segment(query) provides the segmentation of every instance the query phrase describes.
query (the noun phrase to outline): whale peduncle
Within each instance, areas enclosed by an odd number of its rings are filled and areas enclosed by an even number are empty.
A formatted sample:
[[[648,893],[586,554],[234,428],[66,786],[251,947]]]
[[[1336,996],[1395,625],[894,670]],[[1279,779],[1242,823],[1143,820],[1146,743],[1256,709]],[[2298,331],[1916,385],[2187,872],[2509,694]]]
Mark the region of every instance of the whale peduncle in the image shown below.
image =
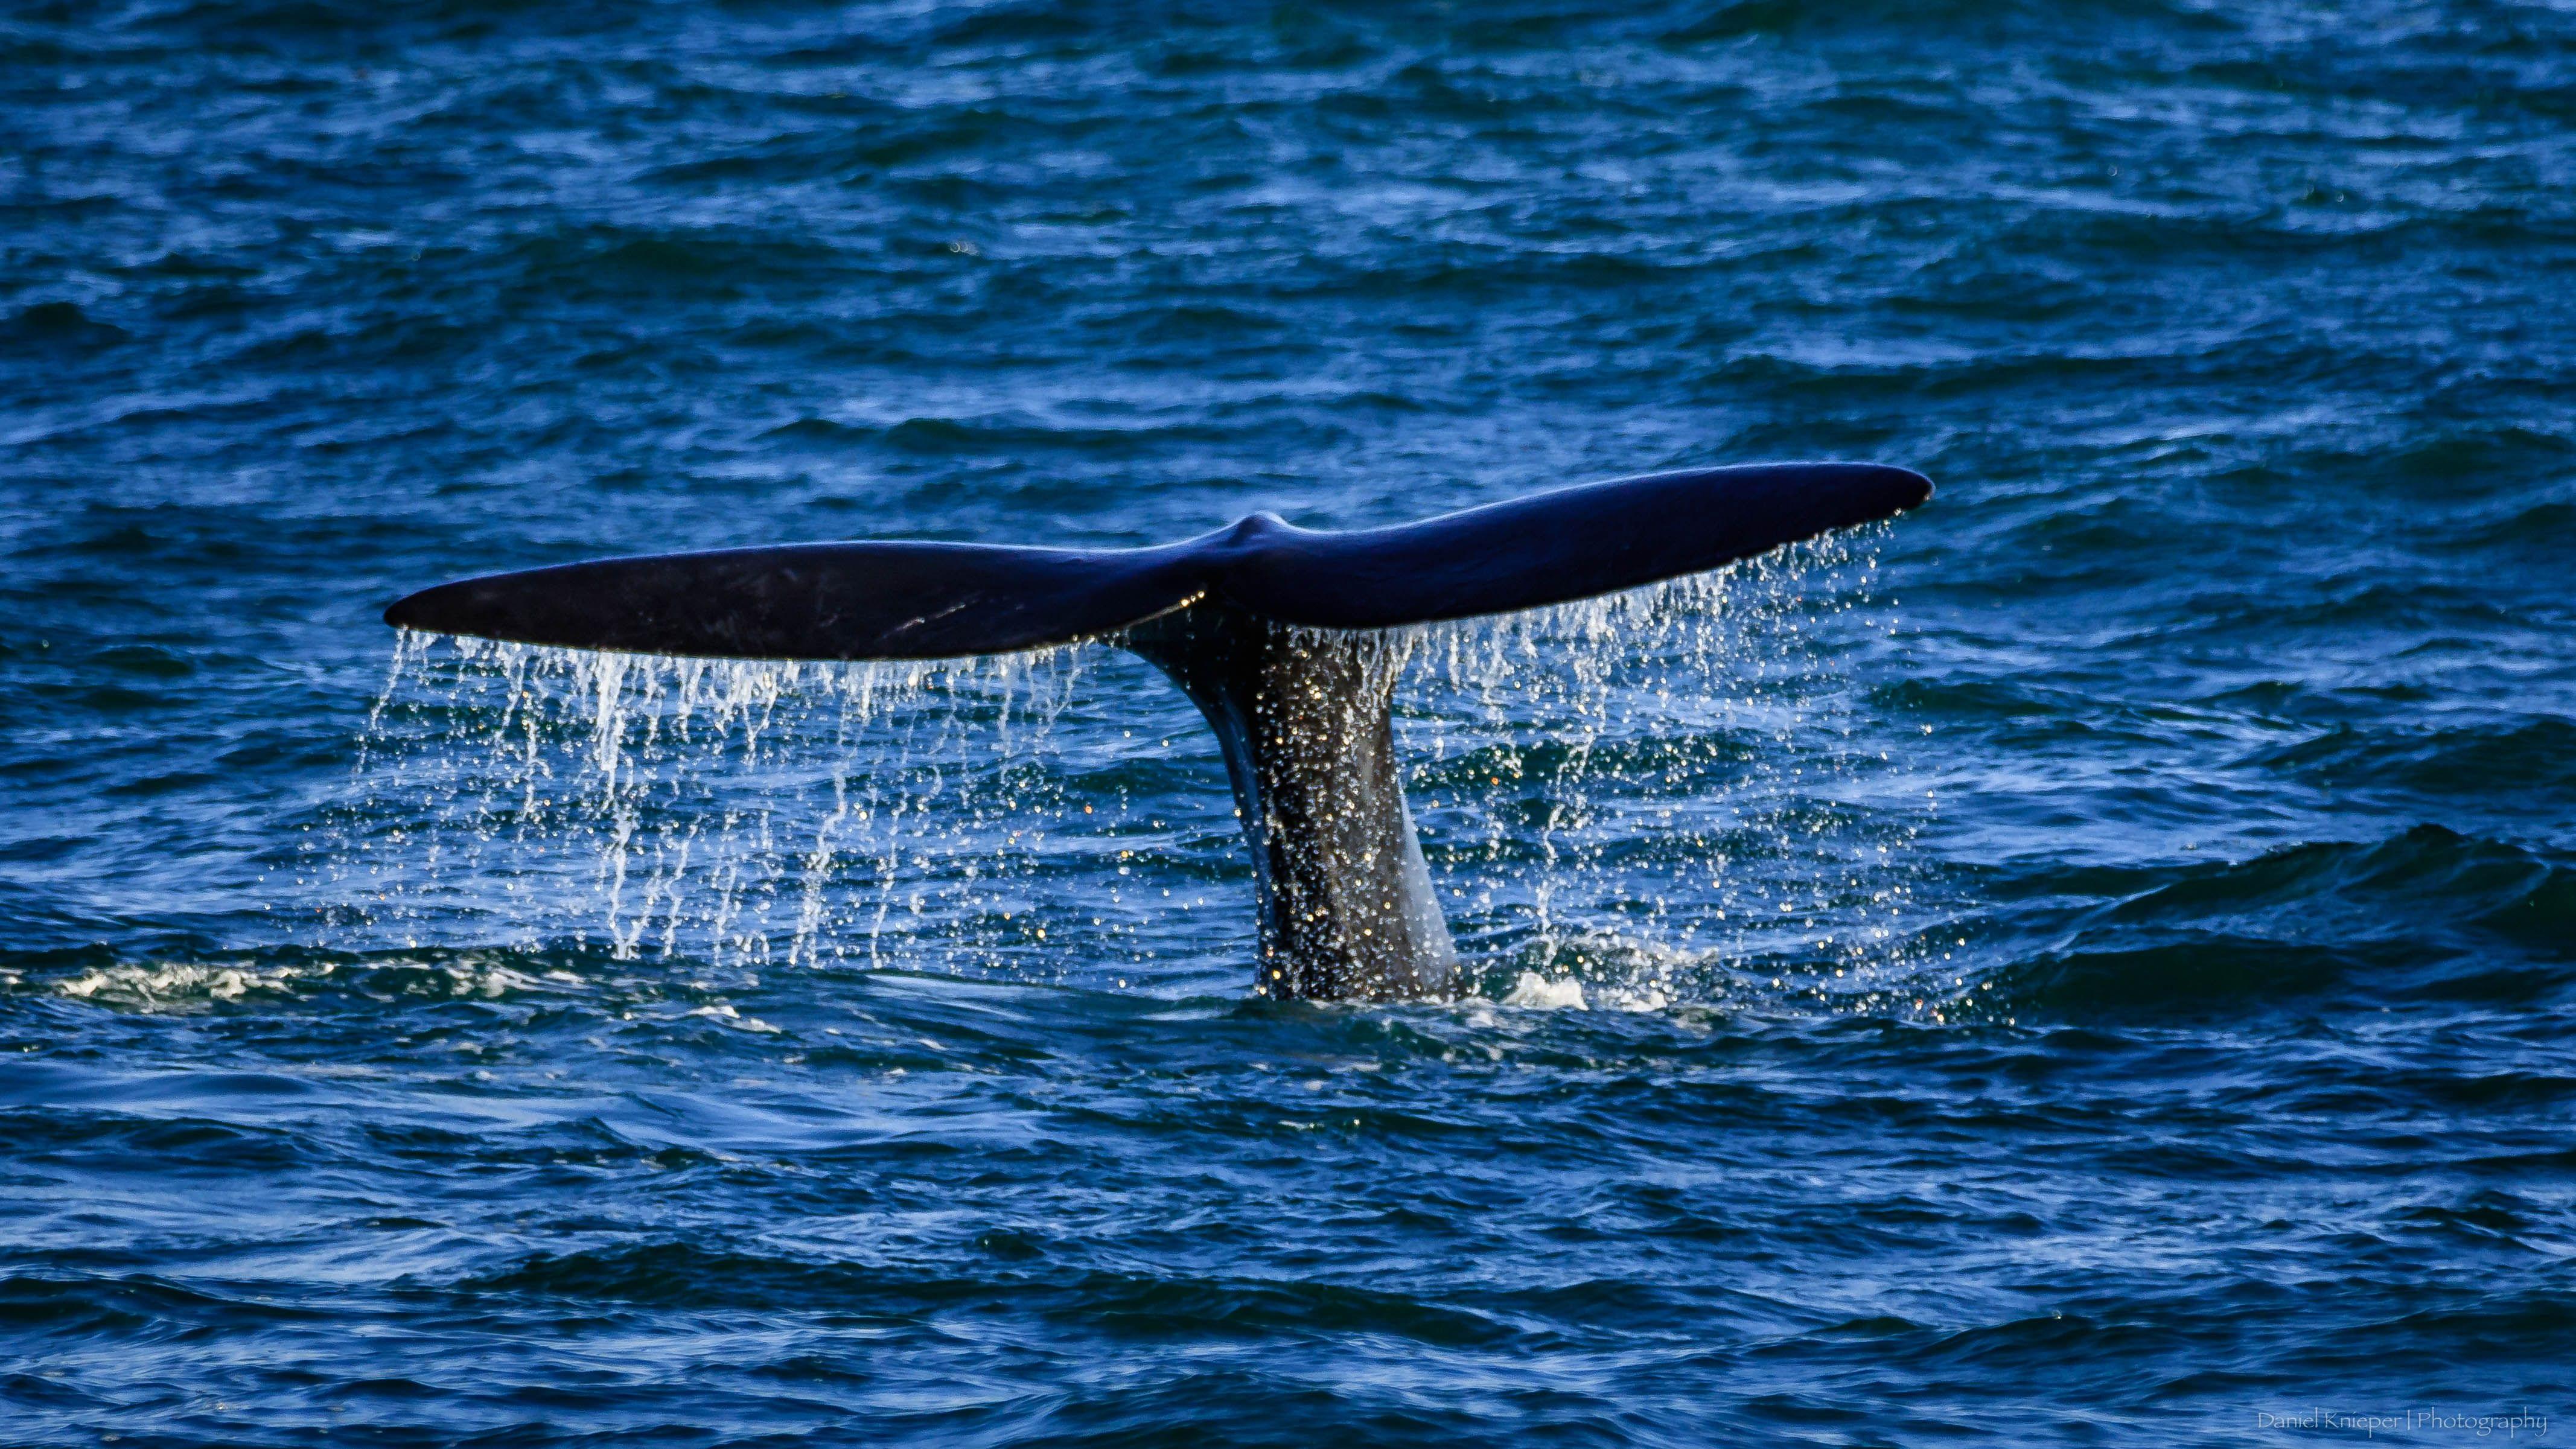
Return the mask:
[[[1138,626],[1118,640],[1170,676],[1201,710],[1218,738],[1256,875],[1259,935],[1256,989],[1288,998],[1383,999],[1446,995],[1458,964],[1401,787],[1389,710],[1402,659],[1396,635],[1311,630],[1282,625],[1222,604],[1201,604]]]

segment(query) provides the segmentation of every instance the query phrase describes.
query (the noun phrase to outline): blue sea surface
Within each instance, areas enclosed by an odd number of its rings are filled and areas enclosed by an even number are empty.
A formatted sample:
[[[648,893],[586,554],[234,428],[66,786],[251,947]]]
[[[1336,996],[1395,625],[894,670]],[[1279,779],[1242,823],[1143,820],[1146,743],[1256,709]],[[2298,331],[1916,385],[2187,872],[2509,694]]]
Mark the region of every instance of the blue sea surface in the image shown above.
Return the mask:
[[[2472,1443],[2576,1433],[2576,111],[2576,10],[2504,0],[1570,5],[148,2],[0,10],[0,1442],[13,1445]],[[377,611],[442,579],[617,553],[868,536],[1135,545],[1269,509],[1308,527],[1372,526],[1627,472],[1796,457],[1889,461],[1937,480],[1924,510],[1707,579],[1521,618],[1395,634],[1409,794],[1471,981],[1456,1002],[1313,1006],[1254,998],[1251,873],[1212,738],[1176,689],[1112,646],[938,665],[713,664],[396,637]]]

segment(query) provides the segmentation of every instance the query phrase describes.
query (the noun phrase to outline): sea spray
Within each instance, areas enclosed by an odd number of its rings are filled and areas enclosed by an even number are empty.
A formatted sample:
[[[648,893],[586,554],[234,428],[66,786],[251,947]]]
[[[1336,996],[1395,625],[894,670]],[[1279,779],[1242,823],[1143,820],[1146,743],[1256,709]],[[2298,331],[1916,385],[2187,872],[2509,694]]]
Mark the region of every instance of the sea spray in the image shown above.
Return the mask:
[[[992,756],[998,736],[1043,740],[1079,666],[1065,656],[915,665],[686,660],[545,650],[479,641],[406,639],[371,723],[349,804],[335,816],[326,874],[339,883],[344,927],[372,940],[591,937],[624,958],[648,953],[741,964],[867,951],[925,850],[982,849],[976,828],[1007,816],[1021,837],[1041,836],[1056,779],[1041,763]],[[962,811],[928,822],[964,785],[974,796]]]
[[[1186,963],[1192,980],[1241,976],[1252,934],[1249,881],[1215,744],[1184,699],[1138,660],[1104,644],[956,661],[852,663],[671,659],[404,636],[375,709],[324,868],[350,945],[582,940],[613,955],[740,967],[825,964],[1143,983]],[[1608,1005],[1797,995],[1825,1004],[1873,999],[1889,979],[1911,980],[1908,844],[1924,807],[1894,804],[1886,752],[1859,738],[1861,710],[1835,655],[1886,629],[1867,549],[1830,540],[1714,574],[1526,614],[1425,626],[1372,637],[1374,667],[1399,671],[1398,742],[1442,905],[1485,986],[1500,992],[1523,973],[1580,981]]]
[[[1710,574],[1549,609],[1426,627],[1418,683],[1398,721],[1430,853],[1464,951],[1485,961],[1487,989],[1506,994],[1522,974],[1579,977],[1612,1004],[1791,999],[1831,1009],[1917,997],[1922,966],[1910,847],[1932,808],[1866,706],[1850,657],[1891,634],[1893,605],[1874,596],[1876,530],[1859,530]]]

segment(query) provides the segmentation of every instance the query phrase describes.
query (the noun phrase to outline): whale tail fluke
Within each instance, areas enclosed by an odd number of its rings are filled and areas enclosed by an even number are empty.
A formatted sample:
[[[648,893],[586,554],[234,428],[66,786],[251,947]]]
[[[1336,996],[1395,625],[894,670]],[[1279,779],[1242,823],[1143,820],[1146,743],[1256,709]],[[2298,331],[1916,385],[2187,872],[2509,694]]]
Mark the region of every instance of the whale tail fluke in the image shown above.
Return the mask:
[[[1504,612],[1587,598],[1710,569],[1821,533],[1891,516],[1928,498],[1930,482],[1905,468],[1825,462],[1686,470],[1566,488],[1399,526],[1342,532],[1304,530],[1262,514],[1196,539],[1153,548],[1095,550],[905,541],[802,544],[601,560],[494,575],[429,588],[396,601],[384,614],[396,627],[562,647],[718,657],[792,659],[921,659],[1016,651],[1104,636],[1207,598],[1277,623],[1334,629],[1370,629]]]
[[[1336,999],[1440,996],[1452,988],[1457,959],[1402,790],[1390,715],[1393,673],[1371,667],[1366,631],[1575,601],[1711,569],[1814,535],[1887,517],[1926,500],[1931,484],[1906,469],[1856,464],[1788,464],[1672,472],[1568,488],[1394,527],[1345,532],[1306,531],[1264,514],[1192,540],[1148,549],[1089,550],[898,541],[810,544],[604,560],[476,578],[416,592],[386,609],[387,622],[411,629],[577,648],[736,658],[923,659],[1023,650],[1111,635],[1163,669],[1199,707],[1218,737],[1254,866],[1260,935],[1256,988],[1270,995]]]

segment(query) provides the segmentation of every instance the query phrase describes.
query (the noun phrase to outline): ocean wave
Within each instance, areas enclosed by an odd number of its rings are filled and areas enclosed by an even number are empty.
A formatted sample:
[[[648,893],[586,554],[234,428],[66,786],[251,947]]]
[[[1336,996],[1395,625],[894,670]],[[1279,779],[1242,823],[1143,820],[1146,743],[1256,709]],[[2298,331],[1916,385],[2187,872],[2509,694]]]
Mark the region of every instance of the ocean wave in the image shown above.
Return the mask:
[[[2413,798],[2430,801],[2485,797],[2531,799],[2562,798],[2576,789],[2576,721],[2546,716],[2444,728],[2408,730],[2343,723],[2294,743],[2266,747],[2243,758],[2240,764],[2282,774],[2357,798]]]
[[[2061,918],[2059,942],[2006,965],[1992,976],[1994,1011],[2206,1013],[2223,1007],[2342,1000],[2381,1006],[2448,1001],[2527,1007],[2560,1000],[2576,982],[2576,871],[2523,848],[2426,825],[2377,843],[2323,843],[2286,847],[2247,861],[2156,871],[2066,873],[2057,887],[2115,896],[2100,904],[2039,914]]]

